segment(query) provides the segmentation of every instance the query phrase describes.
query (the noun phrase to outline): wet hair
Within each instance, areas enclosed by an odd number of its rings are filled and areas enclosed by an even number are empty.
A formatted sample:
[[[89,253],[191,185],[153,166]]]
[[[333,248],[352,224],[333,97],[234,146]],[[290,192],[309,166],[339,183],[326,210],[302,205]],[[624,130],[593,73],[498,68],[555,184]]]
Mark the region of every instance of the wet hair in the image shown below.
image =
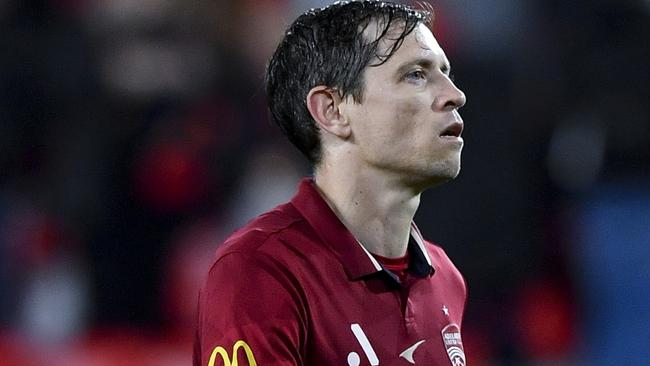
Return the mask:
[[[319,129],[306,107],[306,97],[313,87],[323,85],[338,93],[343,100],[350,95],[356,103],[362,103],[364,88],[363,72],[366,67],[379,66],[387,61],[399,48],[405,39],[419,23],[430,23],[432,12],[430,6],[417,9],[404,5],[381,1],[341,1],[323,8],[310,10],[298,17],[288,28],[268,64],[265,81],[269,107],[272,117],[287,137],[308,159],[313,166],[317,166],[321,159],[321,143]],[[372,22],[378,27],[376,35],[370,36],[366,30]],[[382,40],[389,41],[388,47],[378,47]]]

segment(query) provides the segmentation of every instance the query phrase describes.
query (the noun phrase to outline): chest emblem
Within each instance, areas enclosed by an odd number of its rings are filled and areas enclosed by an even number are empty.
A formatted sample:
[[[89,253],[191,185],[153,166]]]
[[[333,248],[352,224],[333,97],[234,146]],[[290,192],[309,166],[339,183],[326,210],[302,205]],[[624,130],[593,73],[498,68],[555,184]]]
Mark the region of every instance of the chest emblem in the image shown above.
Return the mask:
[[[412,364],[415,364],[414,357],[413,355],[415,351],[421,344],[425,342],[425,340],[421,340],[411,346],[402,352],[399,356],[405,359]]]
[[[453,366],[466,366],[466,357],[464,351],[461,335],[460,329],[457,325],[452,323],[443,328],[441,332],[443,342],[449,358]]]

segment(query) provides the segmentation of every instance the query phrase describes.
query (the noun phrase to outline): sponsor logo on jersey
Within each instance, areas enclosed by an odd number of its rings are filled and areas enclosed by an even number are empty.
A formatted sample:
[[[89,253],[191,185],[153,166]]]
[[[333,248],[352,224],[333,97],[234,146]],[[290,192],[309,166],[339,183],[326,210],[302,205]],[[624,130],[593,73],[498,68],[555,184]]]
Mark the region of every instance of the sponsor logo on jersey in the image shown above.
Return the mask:
[[[450,324],[442,329],[441,333],[443,342],[447,352],[447,354],[453,366],[466,366],[466,359],[463,346],[460,329],[457,324]]]
[[[230,356],[225,348],[221,346],[216,347],[213,351],[209,359],[208,366],[218,366],[223,365],[220,363],[216,363],[217,358],[219,357],[223,363],[224,366],[239,366],[239,350],[242,349],[244,354],[247,361],[247,366],[257,366],[256,360],[250,347],[246,342],[242,340],[238,340],[233,346],[232,351],[232,357]]]

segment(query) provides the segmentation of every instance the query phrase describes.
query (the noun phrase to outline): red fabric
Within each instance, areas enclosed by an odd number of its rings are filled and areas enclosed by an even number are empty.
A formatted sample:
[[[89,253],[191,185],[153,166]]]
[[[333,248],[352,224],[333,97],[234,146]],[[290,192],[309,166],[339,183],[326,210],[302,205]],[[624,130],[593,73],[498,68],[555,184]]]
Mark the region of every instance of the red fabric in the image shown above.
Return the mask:
[[[369,364],[373,354],[381,365],[410,364],[399,354],[417,344],[417,352],[412,353],[416,364],[443,365],[450,363],[444,339],[453,339],[462,350],[460,331],[466,296],[466,288],[462,277],[440,247],[422,241],[416,228],[412,232],[416,238],[411,249],[411,264],[430,270],[409,270],[417,274],[401,285],[379,267],[339,220],[319,194],[311,180],[305,179],[291,202],[262,215],[234,234],[217,250],[216,257],[200,295],[197,334],[194,353],[194,365],[213,366],[232,365],[236,357],[238,365],[281,365],[307,365],[311,366]]]
[[[373,255],[383,267],[389,270],[395,274],[402,282],[405,281],[409,264],[409,257],[408,252],[404,256],[396,258],[390,258],[386,257],[373,253]]]

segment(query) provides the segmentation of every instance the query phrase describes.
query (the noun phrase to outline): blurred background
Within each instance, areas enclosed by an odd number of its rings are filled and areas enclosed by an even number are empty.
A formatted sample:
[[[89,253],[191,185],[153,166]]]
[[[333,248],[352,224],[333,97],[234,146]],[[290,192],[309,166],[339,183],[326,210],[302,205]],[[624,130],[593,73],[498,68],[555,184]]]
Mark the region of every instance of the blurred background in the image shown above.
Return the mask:
[[[300,177],[310,173],[307,163],[268,119],[262,81],[265,63],[290,20],[309,8],[329,4],[323,0],[20,0],[1,0],[0,5],[0,289],[0,364],[4,366],[56,365],[186,365],[190,363],[196,293],[216,246],[232,231],[257,214],[291,197]],[[440,0],[431,2],[436,10],[435,33],[451,60],[457,83],[466,93],[463,171],[457,181],[426,193],[416,220],[426,237],[442,245],[469,281],[469,300],[463,334],[470,365],[650,365],[650,143],[650,0]]]

